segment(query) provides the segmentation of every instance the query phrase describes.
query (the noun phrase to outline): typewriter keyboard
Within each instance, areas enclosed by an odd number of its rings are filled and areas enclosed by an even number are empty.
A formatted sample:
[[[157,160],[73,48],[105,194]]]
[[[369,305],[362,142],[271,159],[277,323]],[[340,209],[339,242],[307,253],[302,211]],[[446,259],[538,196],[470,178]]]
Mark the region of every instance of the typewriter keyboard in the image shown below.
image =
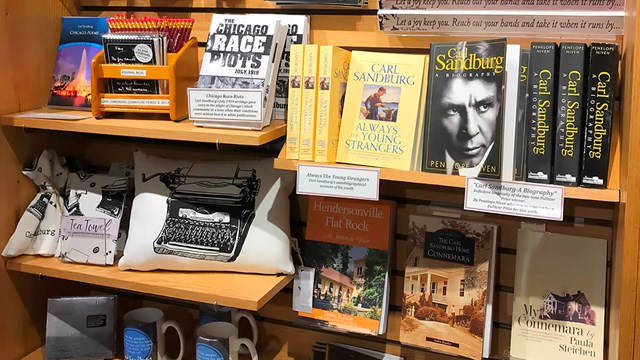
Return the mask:
[[[214,222],[207,222],[185,218],[175,218],[171,217],[166,220],[165,226],[160,236],[157,241],[158,245],[182,246],[202,250],[207,250],[228,253],[232,252],[235,244],[237,231],[237,225],[228,223]]]

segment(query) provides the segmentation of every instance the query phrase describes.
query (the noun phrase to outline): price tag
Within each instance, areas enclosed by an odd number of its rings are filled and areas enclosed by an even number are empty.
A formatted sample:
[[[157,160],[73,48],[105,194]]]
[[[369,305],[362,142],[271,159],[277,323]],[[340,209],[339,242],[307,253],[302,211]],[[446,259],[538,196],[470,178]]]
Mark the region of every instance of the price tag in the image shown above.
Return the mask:
[[[563,221],[564,190],[562,186],[517,182],[501,181],[467,178],[464,206],[465,210],[485,212],[507,215],[559,221]]]
[[[311,313],[312,311],[313,291],[315,272],[315,268],[301,266],[297,266],[295,276],[294,274],[293,293],[293,310],[298,312]]]
[[[361,168],[333,166],[314,165],[298,164],[296,194],[336,197],[379,201],[379,169]]]

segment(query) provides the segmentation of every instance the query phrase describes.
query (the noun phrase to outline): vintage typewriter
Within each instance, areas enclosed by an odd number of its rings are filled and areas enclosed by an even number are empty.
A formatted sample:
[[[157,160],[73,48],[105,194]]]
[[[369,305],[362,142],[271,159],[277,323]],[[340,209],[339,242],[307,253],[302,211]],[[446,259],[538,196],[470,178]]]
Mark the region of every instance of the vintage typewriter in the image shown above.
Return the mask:
[[[102,193],[101,200],[96,209],[97,210],[105,214],[114,218],[118,218],[122,211],[124,204],[125,197],[127,189],[127,179],[121,179],[109,184],[101,187]]]
[[[52,192],[46,192],[39,194],[39,199],[26,209],[27,211],[33,215],[39,220],[41,221],[44,219],[45,213],[50,201],[52,196]]]
[[[158,173],[148,177],[142,173],[143,183],[157,177],[171,192],[167,200],[168,207],[165,222],[161,231],[154,242],[154,252],[161,254],[168,254],[197,259],[231,262],[235,260],[240,253],[250,226],[255,215],[255,200],[259,191],[260,181],[256,176],[255,170],[243,170],[236,164],[216,164],[214,168],[209,166],[208,171],[196,171],[194,162],[191,167],[179,168],[170,172]],[[222,176],[205,175],[213,170]]]

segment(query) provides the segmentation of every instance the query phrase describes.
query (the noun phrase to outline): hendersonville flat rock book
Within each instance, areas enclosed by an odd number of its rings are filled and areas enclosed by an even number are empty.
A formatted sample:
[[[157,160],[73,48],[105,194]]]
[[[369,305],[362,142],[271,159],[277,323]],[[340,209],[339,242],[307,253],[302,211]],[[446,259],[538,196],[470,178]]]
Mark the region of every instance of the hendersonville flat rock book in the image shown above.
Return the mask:
[[[427,172],[489,178],[500,178],[502,168],[500,152],[502,147],[503,97],[506,64],[505,60],[506,46],[506,39],[489,40],[449,43],[432,43],[430,54],[429,80],[426,103],[424,148],[422,170]]]
[[[91,59],[103,49],[101,36],[109,31],[105,17],[62,17],[62,29],[56,59],[47,105],[51,107],[68,107],[82,109],[91,109]]]
[[[335,331],[353,332],[376,335],[386,333],[388,305],[389,301],[389,271],[390,245],[392,237],[395,232],[395,202],[383,200],[377,202],[358,200],[329,198],[311,196],[309,202],[309,211],[303,257],[305,266],[315,268],[315,282],[312,303],[312,313],[299,312],[299,321],[305,324]]]
[[[607,242],[603,239],[531,231],[522,229],[518,231],[515,282],[511,337],[511,358],[521,360],[542,359],[582,360],[604,359],[604,346]]]
[[[404,170],[414,170],[418,153],[419,131],[422,120],[420,116],[423,103],[422,96],[427,59],[425,55],[377,53],[373,52],[353,51],[351,59],[350,72],[346,90],[344,109],[340,129],[337,158],[337,162],[365,165]]]
[[[411,215],[409,221],[409,231],[404,279],[404,289],[400,338],[401,343],[428,348],[453,355],[479,360],[489,356],[491,340],[493,287],[494,281],[497,225],[451,218]]]

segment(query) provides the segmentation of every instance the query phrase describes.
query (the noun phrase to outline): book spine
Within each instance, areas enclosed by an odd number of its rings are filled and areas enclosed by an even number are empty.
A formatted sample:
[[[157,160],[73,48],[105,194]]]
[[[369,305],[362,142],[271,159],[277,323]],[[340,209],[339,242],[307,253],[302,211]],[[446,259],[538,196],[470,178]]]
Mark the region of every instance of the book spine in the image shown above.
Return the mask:
[[[617,44],[592,43],[590,53],[590,64],[587,97],[587,114],[585,124],[585,139],[582,163],[581,185],[585,187],[605,188],[607,184],[610,153],[611,131],[615,98],[615,92],[619,58]]]
[[[315,153],[314,150],[316,104],[317,98],[317,77],[319,54],[319,45],[305,45],[304,56],[302,92],[302,109],[300,131],[300,147],[299,160],[313,161]]]
[[[320,162],[328,162],[329,133],[330,107],[335,104],[331,104],[331,88],[333,84],[328,85],[323,85],[325,81],[331,81],[332,64],[334,49],[332,46],[323,46],[320,48],[318,78],[320,82],[317,97],[317,101],[318,105],[316,111],[316,117],[317,121],[316,125],[315,144],[315,161]],[[325,88],[327,86],[330,88]]]
[[[579,176],[583,127],[585,92],[585,77],[587,48],[585,43],[560,43],[557,107],[554,164],[554,184],[577,187]]]
[[[280,64],[277,82],[277,87],[273,115],[274,119],[287,119],[288,84],[287,84],[290,71],[290,57],[291,45],[296,44],[302,44],[307,42],[303,40],[306,28],[303,24],[292,22],[284,25],[288,25],[287,38],[283,55]]]
[[[301,87],[303,71],[304,45],[299,45],[295,44],[291,46],[290,57],[290,71],[288,87],[289,87],[288,100],[289,106],[287,116],[287,126],[286,147],[285,154],[287,159],[292,159],[297,160],[299,157],[300,125],[301,119],[302,89]]]
[[[527,170],[526,181],[540,183],[551,183],[553,150],[555,106],[557,77],[557,44],[546,42],[533,42],[531,47],[529,73],[529,99],[527,109],[527,121],[528,125],[527,140],[527,159],[526,166]]]
[[[520,77],[519,79],[517,113],[518,111],[516,126],[516,143],[515,152],[514,179],[517,181],[525,181],[525,175],[526,143],[525,141],[527,128],[525,122],[525,117],[528,98],[528,77],[529,59],[530,53],[528,49],[521,51],[520,64]]]

